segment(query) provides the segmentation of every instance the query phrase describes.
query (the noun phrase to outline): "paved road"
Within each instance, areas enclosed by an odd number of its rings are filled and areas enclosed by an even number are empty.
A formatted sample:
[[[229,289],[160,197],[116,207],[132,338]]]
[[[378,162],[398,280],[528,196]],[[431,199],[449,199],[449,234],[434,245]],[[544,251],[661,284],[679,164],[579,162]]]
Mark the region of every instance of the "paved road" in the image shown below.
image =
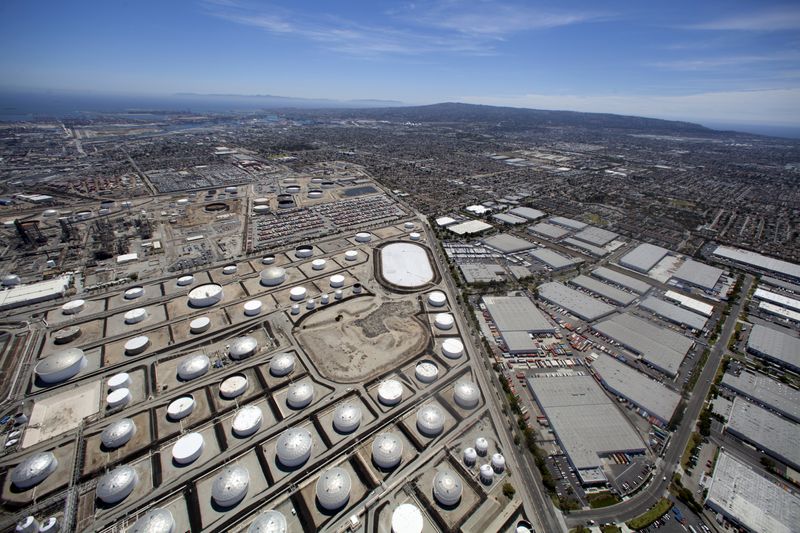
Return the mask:
[[[573,512],[567,518],[567,524],[571,527],[594,520],[600,523],[625,521],[642,513],[657,502],[667,489],[698,418],[729,340],[732,335],[742,307],[753,281],[753,277],[747,274],[740,292],[740,300],[732,309],[724,324],[720,338],[711,350],[708,361],[702,370],[695,388],[687,405],[682,422],[672,437],[670,444],[662,460],[658,461],[654,478],[650,485],[635,496],[621,503],[604,509]]]

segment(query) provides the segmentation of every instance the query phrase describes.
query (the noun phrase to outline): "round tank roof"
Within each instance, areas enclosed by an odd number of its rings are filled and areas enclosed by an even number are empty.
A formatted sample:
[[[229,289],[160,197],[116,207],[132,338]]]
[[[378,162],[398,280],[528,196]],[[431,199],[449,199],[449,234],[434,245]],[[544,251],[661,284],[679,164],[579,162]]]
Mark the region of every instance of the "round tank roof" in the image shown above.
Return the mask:
[[[252,336],[246,335],[246,336],[237,337],[231,344],[229,350],[229,355],[231,358],[236,360],[245,358],[251,355],[256,351],[258,344],[256,339]]]
[[[127,533],[174,533],[176,525],[172,514],[169,510],[162,508],[154,508],[147,512],[145,515],[138,519]]]
[[[410,240],[415,241],[419,241],[421,238],[421,234],[418,232],[411,232],[409,235]]]
[[[438,378],[439,371],[437,365],[431,361],[420,361],[415,368],[415,375],[418,380],[424,383],[430,383],[434,381]]]
[[[137,355],[142,353],[146,350],[150,343],[149,337],[145,335],[141,335],[132,338],[125,342],[124,349],[127,355]]]
[[[249,405],[240,409],[233,418],[232,425],[232,431],[236,437],[246,437],[251,435],[260,429],[262,423],[263,417],[261,409],[255,405]]]
[[[136,434],[136,426],[133,420],[129,418],[123,418],[114,422],[105,428],[100,436],[102,444],[107,448],[114,449],[124,445]]]
[[[247,533],[286,533],[288,529],[286,518],[283,514],[275,510],[269,510],[256,518],[248,528]]]
[[[492,482],[494,475],[494,471],[489,464],[484,464],[480,466],[480,475],[481,479],[485,482]]]
[[[29,515],[21,520],[16,524],[15,533],[38,533],[40,530],[40,526],[38,522],[34,517]]]
[[[11,471],[11,480],[14,486],[20,489],[28,489],[44,481],[58,466],[58,462],[55,456],[52,452],[43,452],[33,454],[28,456]]]
[[[345,278],[342,274],[336,274],[332,276],[329,279],[331,287],[335,288],[344,286]]]
[[[323,270],[328,262],[324,259],[316,259],[312,261],[312,269],[315,270]]]
[[[319,504],[325,509],[331,511],[339,509],[346,505],[349,500],[351,488],[351,480],[347,471],[340,467],[335,467],[327,470],[321,475],[316,484],[316,494]]]
[[[15,274],[9,274],[2,277],[2,286],[12,286],[19,285],[21,281],[19,276]]]
[[[220,395],[226,399],[233,399],[243,394],[247,390],[248,384],[248,380],[246,376],[242,374],[235,374],[225,379],[220,385]]]
[[[440,307],[444,305],[447,301],[445,293],[440,291],[432,291],[428,296],[428,303],[433,306]]]
[[[486,455],[488,451],[489,444],[487,439],[483,437],[477,437],[475,443],[475,448],[478,454],[482,456]]]
[[[229,275],[234,274],[236,273],[238,269],[236,265],[225,265],[222,270],[223,274]]]
[[[461,380],[454,385],[454,401],[461,407],[467,409],[475,408],[480,403],[480,391],[477,385],[473,382],[469,380]]]
[[[436,404],[426,404],[417,411],[416,420],[417,426],[421,433],[426,436],[431,437],[435,436],[441,433],[444,429],[445,417],[444,411]]]
[[[249,486],[250,478],[249,471],[244,466],[238,465],[230,465],[223,468],[215,478],[212,485],[212,497],[215,503],[223,507],[230,507],[240,502],[246,496]]]
[[[345,252],[345,259],[349,261],[353,261],[357,259],[358,257],[358,251],[356,250],[349,250]]]
[[[444,340],[442,344],[442,351],[445,356],[451,359],[456,359],[462,356],[464,351],[464,346],[461,340],[454,338],[449,338]]]
[[[189,395],[177,398],[168,405],[167,412],[168,417],[174,420],[179,420],[191,414],[195,405],[195,401],[193,397]]]
[[[305,380],[291,384],[289,387],[287,395],[287,402],[288,406],[294,409],[300,409],[306,407],[312,402],[314,395],[314,387],[309,381]]]
[[[207,355],[200,353],[185,357],[178,366],[177,372],[178,378],[184,381],[187,381],[195,379],[204,375],[209,371],[210,365],[210,361]]]
[[[210,306],[215,304],[222,300],[223,296],[223,287],[217,284],[204,284],[192,289],[188,294],[189,304],[194,307],[200,308]]]
[[[145,293],[145,289],[142,287],[134,287],[129,289],[124,292],[124,298],[129,300],[132,299],[136,299],[142,297]]]
[[[299,286],[291,288],[290,293],[290,299],[294,301],[299,301],[304,300],[307,292],[306,288]]]
[[[500,473],[505,469],[506,461],[503,455],[499,453],[493,453],[491,461],[491,466],[496,472]]]
[[[77,299],[67,302],[61,306],[62,313],[66,315],[76,314],[83,310],[85,306],[86,301],[82,299]]]
[[[204,439],[201,433],[195,432],[184,434],[175,442],[172,448],[172,459],[178,464],[183,465],[190,464],[201,456],[204,446]]]
[[[209,317],[203,316],[192,320],[190,323],[190,329],[191,333],[201,333],[206,331],[210,328],[211,322]]]
[[[407,229],[414,229],[415,225],[413,222],[405,222],[404,224],[404,228]]]
[[[131,379],[129,374],[125,372],[121,372],[114,375],[107,381],[107,385],[110,390],[115,390],[119,388],[128,387],[131,383]]]
[[[247,316],[254,316],[259,314],[262,310],[263,304],[260,300],[251,300],[244,303],[243,306],[244,314]]]
[[[184,275],[186,276],[182,276],[177,279],[177,285],[180,286],[186,286],[190,285],[195,282],[194,281],[194,276],[192,275]]]
[[[269,370],[272,375],[276,377],[280,377],[288,375],[294,370],[296,362],[296,358],[292,353],[286,352],[275,355],[272,359],[269,366]]]
[[[378,388],[378,398],[381,403],[385,405],[395,405],[401,401],[403,393],[403,386],[397,379],[386,379]]]
[[[435,324],[438,329],[444,330],[448,330],[452,328],[454,324],[454,318],[452,314],[446,313],[438,313],[435,317]]]
[[[275,261],[275,256],[269,255],[262,257],[261,262],[262,264],[267,265],[273,264]]]
[[[109,504],[113,504],[123,500],[133,491],[138,481],[138,476],[134,468],[127,465],[118,467],[104,475],[99,481],[96,488],[96,496],[105,503]]]
[[[436,500],[442,505],[448,507],[454,506],[460,501],[463,490],[461,479],[451,470],[447,469],[437,473],[433,481],[433,494]]]
[[[376,465],[384,469],[394,468],[400,463],[403,452],[403,445],[402,441],[398,435],[393,433],[380,433],[374,438],[372,446],[372,458]]]
[[[469,465],[473,465],[476,461],[478,456],[476,451],[473,447],[469,447],[464,449],[463,456],[464,462]]]
[[[53,334],[53,339],[54,343],[58,345],[65,344],[72,342],[78,338],[82,333],[80,326],[75,325],[65,327],[58,330]]]
[[[42,523],[39,528],[39,533],[54,533],[59,531],[58,522],[57,517],[51,516]]]
[[[370,241],[372,237],[370,233],[366,232],[360,232],[355,235],[355,241],[363,243],[368,242]]]
[[[87,364],[84,352],[78,348],[69,348],[57,352],[51,355],[46,357],[37,363],[34,370],[36,375],[45,383],[49,384],[61,382],[71,378],[78,374]]]
[[[122,387],[114,390],[110,392],[107,396],[106,401],[109,408],[113,409],[121,407],[126,405],[130,402],[131,398],[131,394],[130,390],[126,387]]]
[[[407,503],[403,503],[396,508],[392,514],[391,523],[392,533],[421,533],[424,526],[424,519],[421,510],[415,505]]]
[[[277,440],[276,451],[277,457],[282,465],[292,468],[304,463],[309,459],[313,441],[311,433],[307,430],[303,428],[290,428],[282,433]]]
[[[263,270],[260,273],[261,284],[267,286],[278,286],[286,280],[286,271],[284,268],[277,266],[272,266]]]
[[[359,427],[362,419],[362,410],[357,404],[350,402],[345,402],[338,405],[333,414],[333,426],[336,431],[344,434],[351,433]]]

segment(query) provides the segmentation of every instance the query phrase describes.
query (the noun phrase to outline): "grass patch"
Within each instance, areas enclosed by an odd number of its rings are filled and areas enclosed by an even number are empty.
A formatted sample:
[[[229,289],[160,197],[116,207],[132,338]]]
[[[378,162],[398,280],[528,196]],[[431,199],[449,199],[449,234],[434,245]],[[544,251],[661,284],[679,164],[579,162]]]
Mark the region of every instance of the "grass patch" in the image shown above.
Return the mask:
[[[621,528],[615,525],[611,524],[610,525],[606,525],[601,527],[601,532],[604,533],[621,533]]]
[[[599,493],[587,494],[587,499],[591,508],[596,509],[610,506],[620,502],[621,500],[618,496],[609,492],[601,492]]]
[[[685,469],[687,466],[690,458],[692,454],[695,449],[702,441],[702,437],[698,432],[692,433],[682,456],[681,460],[681,464]]]
[[[657,504],[641,515],[626,522],[627,526],[632,529],[637,530],[644,528],[650,525],[658,519],[665,515],[670,510],[673,505],[671,501],[666,498],[662,498]]]

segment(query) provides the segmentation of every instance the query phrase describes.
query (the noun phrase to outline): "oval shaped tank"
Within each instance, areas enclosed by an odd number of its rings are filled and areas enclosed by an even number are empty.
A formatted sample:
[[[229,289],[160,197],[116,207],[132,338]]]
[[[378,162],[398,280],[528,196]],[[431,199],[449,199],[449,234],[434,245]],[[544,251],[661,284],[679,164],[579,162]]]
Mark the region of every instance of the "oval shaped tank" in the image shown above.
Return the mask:
[[[61,310],[64,315],[70,315],[80,313],[85,307],[86,301],[82,299],[76,299],[65,303],[61,306]]]
[[[412,222],[405,222],[404,225],[404,229],[408,230],[413,229],[415,228],[415,224]]]
[[[411,232],[409,235],[409,239],[413,241],[417,241],[421,240],[421,234],[418,232]]]
[[[216,476],[212,484],[212,498],[215,503],[221,507],[226,508],[231,507],[239,503],[246,495],[249,488],[250,477],[249,472],[244,466],[234,464],[224,467]]]
[[[466,466],[472,466],[476,463],[478,455],[475,449],[471,447],[469,447],[464,450],[463,455],[463,459]]]
[[[332,288],[339,288],[343,287],[345,281],[345,277],[343,275],[339,274],[335,274],[329,278],[330,284]]]
[[[82,333],[81,327],[77,326],[68,326],[57,331],[53,334],[53,338],[54,344],[61,345],[70,343],[79,338]]]
[[[449,330],[453,328],[454,323],[454,319],[452,315],[448,313],[438,313],[435,317],[435,325],[438,329],[443,330]]]
[[[253,199],[253,203],[255,205],[268,205],[270,201],[268,197],[261,197]]]
[[[174,444],[172,448],[172,455],[173,461],[179,465],[186,465],[192,463],[200,457],[204,448],[204,439],[201,433],[193,432],[181,436]]]
[[[234,435],[241,438],[250,436],[260,429],[263,419],[263,414],[260,408],[255,405],[248,405],[238,410],[232,421],[232,431]]]
[[[477,437],[475,443],[475,448],[478,455],[482,456],[486,456],[488,452],[489,444],[487,439],[483,437]]]
[[[293,287],[290,291],[290,299],[293,301],[301,301],[306,299],[307,290],[303,287],[299,286],[297,287]]]
[[[334,410],[332,423],[335,430],[342,434],[349,434],[356,430],[360,425],[362,418],[362,410],[357,404],[350,402],[343,402]]]
[[[315,270],[321,270],[325,269],[327,262],[325,259],[316,259],[312,261],[312,269]]]
[[[228,352],[230,358],[236,360],[241,360],[254,354],[258,347],[257,341],[253,336],[246,335],[234,339],[230,345]]]
[[[494,476],[494,471],[489,464],[483,464],[480,468],[480,477],[482,482],[486,484],[492,483]]]
[[[403,386],[397,379],[387,379],[381,383],[381,384],[378,388],[378,399],[383,405],[392,406],[397,404],[402,400],[403,392]]]
[[[358,259],[359,254],[357,250],[349,250],[345,252],[345,259],[348,261],[354,261]]]
[[[438,435],[443,431],[445,422],[445,415],[443,410],[436,404],[426,404],[418,410],[416,417],[416,422],[418,430],[426,437],[434,437]]]
[[[276,259],[275,260],[275,256],[271,255],[269,255],[262,257],[261,262],[261,263],[265,265],[270,265],[274,263]]]
[[[177,285],[182,287],[184,286],[188,286],[194,283],[194,276],[192,275],[184,275],[186,276],[182,276],[177,279]]]
[[[260,276],[260,281],[263,286],[277,286],[284,282],[287,276],[286,271],[284,268],[277,266],[271,266],[261,271]]]
[[[242,374],[235,374],[225,379],[220,385],[220,395],[225,399],[232,399],[244,394],[248,386],[248,380],[246,376]]]
[[[190,327],[190,332],[193,334],[197,334],[202,333],[206,331],[210,328],[211,323],[210,318],[203,316],[192,320],[189,325]]]
[[[193,397],[189,395],[177,398],[168,405],[167,411],[167,415],[171,420],[176,421],[186,417],[187,416],[192,413],[195,406],[195,401]]]
[[[457,405],[465,409],[473,409],[480,403],[480,391],[478,387],[474,382],[467,380],[461,380],[454,385],[454,399]]]
[[[442,352],[444,356],[450,359],[458,359],[463,355],[464,351],[464,346],[461,340],[454,338],[450,338],[443,341],[442,346]]]
[[[238,269],[237,265],[227,265],[223,267],[222,272],[222,273],[226,275],[230,275],[235,274],[238,270]]]
[[[228,186],[224,189],[226,193],[231,193],[229,194],[235,193],[239,192],[238,191],[237,187],[233,186]]]
[[[300,192],[302,188],[298,185],[290,185],[286,187],[286,192],[290,194],[295,194]]]
[[[180,380],[189,381],[205,375],[209,371],[210,365],[210,361],[207,355],[200,353],[185,357],[178,366],[177,375]]]
[[[84,351],[78,348],[68,348],[46,357],[37,363],[34,369],[36,375],[44,384],[51,384],[63,382],[77,375],[88,363]]]
[[[245,316],[254,316],[259,315],[262,309],[263,304],[260,300],[251,300],[243,303],[243,309]]]
[[[355,239],[357,242],[364,243],[368,242],[371,240],[372,236],[370,233],[366,232],[360,232],[355,235]]]
[[[14,486],[19,489],[25,490],[37,485],[43,481],[55,471],[58,465],[58,461],[52,452],[40,452],[28,456],[11,471],[11,480]]]
[[[447,300],[445,293],[441,291],[432,291],[428,296],[428,303],[432,306],[437,307],[441,307],[446,304]]]
[[[135,355],[143,353],[150,345],[150,341],[148,336],[143,335],[134,337],[125,342],[124,346],[125,354],[130,356]]]
[[[425,360],[418,363],[415,368],[415,377],[420,381],[424,383],[430,383],[434,381],[438,378],[439,371],[437,366],[434,362]]]
[[[388,469],[395,468],[401,462],[403,451],[403,444],[401,439],[397,434],[391,433],[379,433],[373,441],[372,448],[372,459],[377,466],[383,469]]]
[[[500,473],[505,470],[506,461],[503,455],[499,453],[492,454],[491,462],[491,466],[495,472]]]
[[[267,205],[258,205],[253,207],[253,213],[257,215],[266,214],[270,212],[270,207]]]
[[[223,287],[217,284],[204,284],[192,289],[188,294],[189,305],[196,308],[202,308],[211,306],[221,301],[223,297]]]
[[[112,391],[121,388],[125,387],[129,387],[131,383],[131,379],[129,374],[125,372],[121,372],[112,376],[107,382],[108,388]]]
[[[174,533],[176,526],[174,518],[172,514],[169,510],[162,508],[153,508],[135,522],[133,526],[126,533]]]
[[[274,510],[269,510],[260,515],[252,522],[247,531],[247,533],[287,533],[288,528],[286,519],[284,515],[278,511]]]
[[[134,287],[129,289],[124,292],[124,299],[132,300],[133,299],[137,299],[145,295],[145,289],[142,287]]]
[[[105,428],[100,436],[103,446],[109,449],[116,449],[126,444],[136,434],[136,426],[133,420],[129,418],[123,418],[114,422]]]
[[[313,189],[308,191],[308,197],[311,199],[317,199],[322,198],[323,194],[323,190]]]
[[[29,515],[21,520],[16,524],[15,533],[38,533],[40,530],[40,525],[34,517]]]
[[[282,433],[277,441],[276,448],[276,453],[278,461],[284,466],[290,468],[296,467],[306,462],[310,457],[313,440],[310,432],[303,428],[290,428]]]
[[[317,500],[321,507],[329,511],[333,511],[343,508],[348,502],[350,497],[351,485],[351,480],[347,471],[340,467],[335,467],[327,470],[321,475],[316,484],[316,492]]]
[[[295,256],[298,258],[305,258],[313,256],[313,247],[309,245],[302,245],[295,248]]]
[[[433,482],[433,493],[434,497],[439,504],[446,507],[452,507],[458,504],[461,498],[463,490],[461,479],[451,470],[447,469],[439,472],[435,475]]]
[[[313,401],[314,395],[314,387],[309,381],[306,380],[290,384],[287,394],[287,405],[293,409],[301,409],[309,405]]]
[[[275,355],[272,359],[269,366],[270,374],[276,377],[283,377],[293,372],[296,362],[296,358],[292,353],[284,352]]]
[[[115,409],[123,407],[130,403],[132,396],[130,390],[126,386],[112,391],[107,395],[106,402],[109,409]]]
[[[139,323],[145,320],[148,316],[147,310],[144,308],[138,308],[127,311],[124,315],[124,320],[126,324],[130,325]]]
[[[99,481],[96,488],[96,496],[102,501],[107,504],[115,504],[125,499],[134,489],[138,482],[138,475],[133,467],[125,465],[118,467],[104,475]]]
[[[392,514],[391,523],[392,533],[421,533],[424,526],[424,519],[421,511],[417,506],[409,503],[403,503],[396,508]]]

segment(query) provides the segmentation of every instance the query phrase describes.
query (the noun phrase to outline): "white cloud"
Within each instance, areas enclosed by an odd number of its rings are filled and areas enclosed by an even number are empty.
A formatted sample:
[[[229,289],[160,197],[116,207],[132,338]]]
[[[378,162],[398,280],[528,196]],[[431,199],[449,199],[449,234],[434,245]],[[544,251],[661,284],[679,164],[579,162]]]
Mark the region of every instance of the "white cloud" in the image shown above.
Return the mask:
[[[688,26],[689,29],[713,30],[765,31],[800,30],[800,7],[793,6],[787,8],[743,15],[735,15]]]
[[[479,104],[545,109],[551,109],[620,114],[701,122],[707,120],[796,126],[800,121],[800,89],[783,89],[700,93],[685,95],[600,95],[596,96],[535,94],[500,96],[467,96],[459,99],[464,102]]]

